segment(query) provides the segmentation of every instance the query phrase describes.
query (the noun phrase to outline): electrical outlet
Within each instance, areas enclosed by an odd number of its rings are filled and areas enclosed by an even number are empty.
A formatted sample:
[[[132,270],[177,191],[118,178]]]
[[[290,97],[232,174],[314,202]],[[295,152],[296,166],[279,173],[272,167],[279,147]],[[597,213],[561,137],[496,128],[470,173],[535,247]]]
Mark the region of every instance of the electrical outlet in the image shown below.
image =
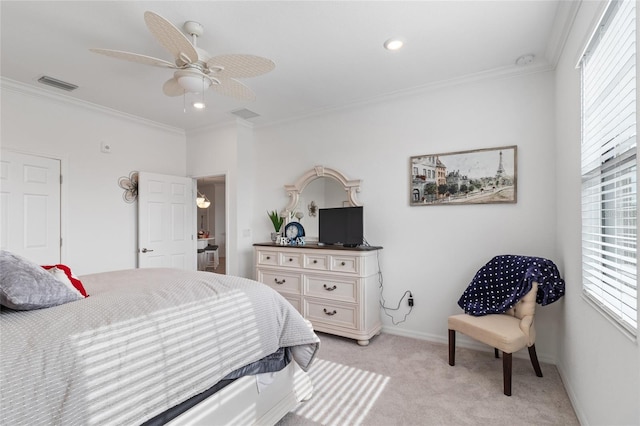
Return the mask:
[[[106,142],[102,141],[100,147],[102,153],[111,153],[111,150],[112,148],[110,144]]]

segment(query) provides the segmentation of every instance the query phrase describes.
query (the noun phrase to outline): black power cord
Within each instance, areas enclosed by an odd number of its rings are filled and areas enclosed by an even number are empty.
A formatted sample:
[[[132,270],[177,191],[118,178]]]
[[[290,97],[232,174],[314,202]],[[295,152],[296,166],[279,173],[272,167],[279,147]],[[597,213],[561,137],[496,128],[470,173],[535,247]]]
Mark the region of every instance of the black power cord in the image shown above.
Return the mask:
[[[380,265],[379,250],[377,252],[378,273],[378,277],[380,292],[380,306],[383,310],[386,315],[391,318],[393,325],[397,325],[402,323],[406,321],[407,316],[411,313],[414,305],[413,297],[411,291],[407,290],[405,292],[399,301],[396,307],[388,307],[383,295],[383,289],[384,291],[383,282],[383,277]],[[395,312],[400,310],[402,302],[408,294],[408,302],[409,310],[400,321],[396,321],[393,315],[389,314],[388,310],[389,311],[394,311]],[[365,240],[366,245],[368,245]]]

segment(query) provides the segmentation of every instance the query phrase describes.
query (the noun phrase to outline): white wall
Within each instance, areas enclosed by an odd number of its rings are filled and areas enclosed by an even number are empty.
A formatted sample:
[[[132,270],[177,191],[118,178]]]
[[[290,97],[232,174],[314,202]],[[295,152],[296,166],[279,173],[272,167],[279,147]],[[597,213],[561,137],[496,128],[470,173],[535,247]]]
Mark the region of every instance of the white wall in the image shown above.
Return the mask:
[[[241,121],[235,124],[197,131],[188,135],[187,156],[187,167],[189,175],[196,177],[215,175],[226,175],[226,207],[227,229],[226,233],[227,253],[227,274],[250,277],[253,275],[252,234],[250,223],[254,213],[253,206],[253,195],[254,191],[253,182],[254,171],[253,152],[253,134],[251,126]]]
[[[37,94],[3,83],[1,102],[1,125],[0,142],[2,147],[61,159],[64,179],[62,189],[63,203],[62,216],[63,234],[62,261],[70,265],[76,274],[83,274],[136,267],[137,235],[137,219],[136,204],[126,204],[122,197],[123,190],[117,185],[120,176],[129,176],[131,170],[185,176],[186,166],[186,144],[183,132],[115,114],[82,104],[65,101],[58,97]],[[111,154],[100,153],[100,144],[103,140],[112,146]]]
[[[556,136],[557,172],[560,177],[557,181],[557,245],[566,279],[567,289],[561,320],[558,324],[560,332],[558,367],[581,423],[593,425],[623,425],[640,424],[640,351],[637,343],[626,336],[582,297],[581,262],[581,228],[580,224],[581,208],[580,199],[581,189],[580,166],[580,72],[576,67],[579,57],[594,27],[602,2],[583,2],[579,11],[556,72]]]
[[[362,179],[362,190],[358,197],[364,206],[366,239],[373,245],[383,245],[381,264],[384,277],[384,296],[390,306],[395,305],[406,289],[413,293],[416,305],[404,324],[394,327],[389,317],[383,315],[386,331],[445,342],[447,337],[446,316],[460,311],[456,303],[476,271],[493,256],[499,254],[535,255],[556,260],[556,177],[555,172],[553,72],[484,81],[434,90],[283,124],[255,129],[256,181],[253,230],[256,242],[269,240],[270,224],[264,210],[284,207],[288,200],[282,185],[294,183],[299,176],[317,164],[338,169],[352,179]],[[493,147],[505,145],[518,145],[518,203],[509,205],[409,206],[409,156]],[[562,314],[562,301],[539,309],[536,321],[539,332],[536,344],[540,358],[547,361],[555,361],[557,354],[557,326]],[[402,311],[395,321],[403,319]]]
[[[226,256],[226,185],[221,183],[219,184],[215,184],[215,199],[213,200],[215,216],[214,230],[215,232],[216,244],[219,245],[219,253],[221,257]]]

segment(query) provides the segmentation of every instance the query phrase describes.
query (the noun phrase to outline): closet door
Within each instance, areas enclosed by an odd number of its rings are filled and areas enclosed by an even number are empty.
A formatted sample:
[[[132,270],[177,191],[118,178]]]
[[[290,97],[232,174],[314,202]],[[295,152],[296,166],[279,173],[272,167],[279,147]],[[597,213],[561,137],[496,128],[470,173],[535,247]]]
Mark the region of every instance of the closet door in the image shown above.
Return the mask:
[[[60,195],[60,160],[25,154],[3,149],[0,154],[0,247],[25,257],[39,264],[53,264],[61,262]]]

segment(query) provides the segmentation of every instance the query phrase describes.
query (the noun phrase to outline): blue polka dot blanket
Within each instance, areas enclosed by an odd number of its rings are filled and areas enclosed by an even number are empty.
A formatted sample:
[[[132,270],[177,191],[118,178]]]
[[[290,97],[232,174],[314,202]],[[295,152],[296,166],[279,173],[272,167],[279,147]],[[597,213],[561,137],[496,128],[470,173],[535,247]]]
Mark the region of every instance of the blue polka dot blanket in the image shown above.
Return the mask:
[[[501,255],[495,257],[478,271],[471,282],[458,301],[458,305],[468,314],[475,316],[503,313],[508,311],[525,295],[531,290],[533,281],[538,283],[536,302],[544,306],[554,302],[563,296],[565,292],[565,284],[555,264],[546,258],[512,255]]]

